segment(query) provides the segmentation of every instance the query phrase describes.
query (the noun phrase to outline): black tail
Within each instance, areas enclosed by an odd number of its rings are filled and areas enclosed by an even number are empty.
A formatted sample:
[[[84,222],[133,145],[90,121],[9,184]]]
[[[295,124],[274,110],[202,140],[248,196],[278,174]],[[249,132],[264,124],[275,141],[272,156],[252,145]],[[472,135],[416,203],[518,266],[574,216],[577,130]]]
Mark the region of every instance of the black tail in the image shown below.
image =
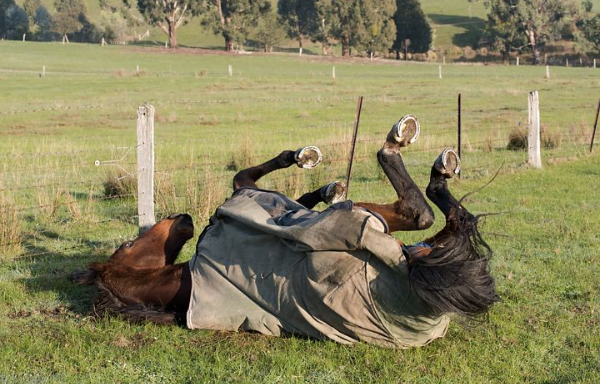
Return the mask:
[[[470,214],[465,210],[461,209],[452,231],[447,231],[440,237],[436,236],[431,251],[427,256],[416,258],[409,263],[409,279],[414,290],[435,314],[455,313],[472,317],[486,313],[493,304],[500,300],[496,292],[494,279],[489,272],[489,262],[492,256],[492,250],[481,236],[478,230],[478,219]]]

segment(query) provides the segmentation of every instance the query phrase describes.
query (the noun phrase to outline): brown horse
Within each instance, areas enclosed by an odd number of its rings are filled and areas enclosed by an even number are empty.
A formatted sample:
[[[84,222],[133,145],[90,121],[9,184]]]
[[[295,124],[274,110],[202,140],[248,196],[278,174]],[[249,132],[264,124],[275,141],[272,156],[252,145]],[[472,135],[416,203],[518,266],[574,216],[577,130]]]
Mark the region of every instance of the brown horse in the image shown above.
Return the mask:
[[[196,255],[190,262],[174,263],[183,246],[193,235],[192,218],[186,214],[176,214],[162,220],[135,240],[123,243],[105,263],[91,263],[87,270],[73,274],[76,283],[98,285],[100,293],[94,305],[97,313],[116,314],[133,321],[150,321],[161,324],[178,324],[196,328],[253,330],[267,334],[296,333],[343,342],[362,340],[388,346],[422,345],[444,334],[448,322],[445,314],[454,313],[469,316],[483,315],[498,299],[488,265],[492,252],[477,230],[477,218],[467,211],[449,191],[446,181],[460,170],[460,160],[453,150],[445,149],[434,162],[426,195],[445,215],[446,225],[439,233],[417,245],[408,246],[390,237],[390,232],[426,229],[434,223],[433,211],[405,168],[400,153],[402,148],[415,141],[420,131],[418,120],[409,115],[394,125],[376,157],[397,194],[397,200],[390,204],[340,202],[321,213],[311,210],[319,202],[330,203],[344,194],[341,184],[333,183],[304,195],[294,202],[275,192],[261,191],[255,183],[268,173],[295,165],[309,167],[316,164],[314,147],[284,152],[263,164],[240,171],[233,179],[234,196],[219,208],[200,237]],[[261,214],[268,212],[264,222],[247,224],[253,228],[243,238],[238,232],[245,232],[246,222]],[[300,256],[271,255],[289,251],[290,240]],[[265,238],[275,232],[284,232],[283,238],[270,242]],[[279,258],[293,258],[285,268],[279,266]],[[231,221],[238,223],[235,231],[227,233]],[[289,233],[302,233],[296,238],[290,238]],[[351,236],[361,236],[355,245]]]

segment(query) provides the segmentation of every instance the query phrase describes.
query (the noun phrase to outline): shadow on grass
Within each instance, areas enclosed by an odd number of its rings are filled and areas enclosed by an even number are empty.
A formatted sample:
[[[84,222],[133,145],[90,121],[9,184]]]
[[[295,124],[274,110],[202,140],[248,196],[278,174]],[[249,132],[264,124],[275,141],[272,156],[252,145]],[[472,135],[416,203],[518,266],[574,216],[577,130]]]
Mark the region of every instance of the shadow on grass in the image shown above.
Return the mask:
[[[35,310],[41,313],[51,315],[59,315],[67,311],[75,315],[89,315],[98,288],[92,286],[80,286],[73,283],[70,278],[72,273],[86,268],[91,261],[103,261],[107,259],[113,247],[113,243],[83,239],[79,240],[76,246],[65,246],[64,252],[42,244],[46,242],[56,240],[58,235],[48,230],[26,240],[23,244],[27,251],[27,255],[11,260],[8,264],[13,264],[15,269],[28,270],[29,277],[17,279],[32,296],[45,292],[53,292],[60,303],[56,308],[49,308],[42,303],[34,304]]]
[[[454,15],[432,14],[428,14],[429,18],[440,27],[451,26],[456,26],[465,29],[464,32],[455,34],[452,39],[452,43],[457,46],[462,47],[470,46],[473,47],[477,46],[479,40],[484,30],[486,21],[483,19],[476,17],[458,16]]]

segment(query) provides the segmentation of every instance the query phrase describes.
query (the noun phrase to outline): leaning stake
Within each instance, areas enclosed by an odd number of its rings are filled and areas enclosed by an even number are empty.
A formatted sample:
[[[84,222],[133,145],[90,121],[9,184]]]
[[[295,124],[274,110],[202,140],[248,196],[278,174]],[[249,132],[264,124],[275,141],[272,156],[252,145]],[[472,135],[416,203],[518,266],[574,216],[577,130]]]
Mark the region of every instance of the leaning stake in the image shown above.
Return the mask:
[[[592,136],[590,146],[590,153],[591,153],[593,149],[593,145],[596,131],[599,117],[600,113],[600,101],[599,101],[596,115],[595,120]]]
[[[349,195],[349,188],[350,178],[352,167],[355,149],[357,137],[360,118],[361,111],[362,107],[363,97],[359,96],[357,104],[357,111],[355,119],[354,130],[351,148],[348,166],[346,176],[346,197],[350,196]]]

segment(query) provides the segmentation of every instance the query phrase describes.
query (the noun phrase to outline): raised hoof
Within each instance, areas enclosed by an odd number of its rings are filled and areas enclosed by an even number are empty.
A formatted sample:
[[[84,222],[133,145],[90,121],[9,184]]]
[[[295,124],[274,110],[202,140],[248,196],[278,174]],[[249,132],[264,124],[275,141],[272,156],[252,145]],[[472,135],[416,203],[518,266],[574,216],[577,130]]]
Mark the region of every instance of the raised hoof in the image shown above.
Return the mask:
[[[298,149],[295,153],[295,157],[296,163],[299,167],[307,169],[312,169],[318,166],[322,161],[322,154],[318,147],[314,146],[308,146]]]
[[[459,173],[461,168],[460,167],[461,162],[459,156],[454,150],[450,148],[445,148],[435,161],[434,166],[435,170],[436,170],[445,177],[450,178]]]
[[[332,204],[340,202],[345,200],[346,194],[346,190],[342,183],[336,181],[328,184],[320,189],[321,198],[325,204]]]
[[[391,139],[402,147],[409,146],[407,145],[414,143],[418,139],[420,132],[420,125],[416,116],[412,115],[406,115],[396,123],[393,126],[388,136],[388,140]]]

